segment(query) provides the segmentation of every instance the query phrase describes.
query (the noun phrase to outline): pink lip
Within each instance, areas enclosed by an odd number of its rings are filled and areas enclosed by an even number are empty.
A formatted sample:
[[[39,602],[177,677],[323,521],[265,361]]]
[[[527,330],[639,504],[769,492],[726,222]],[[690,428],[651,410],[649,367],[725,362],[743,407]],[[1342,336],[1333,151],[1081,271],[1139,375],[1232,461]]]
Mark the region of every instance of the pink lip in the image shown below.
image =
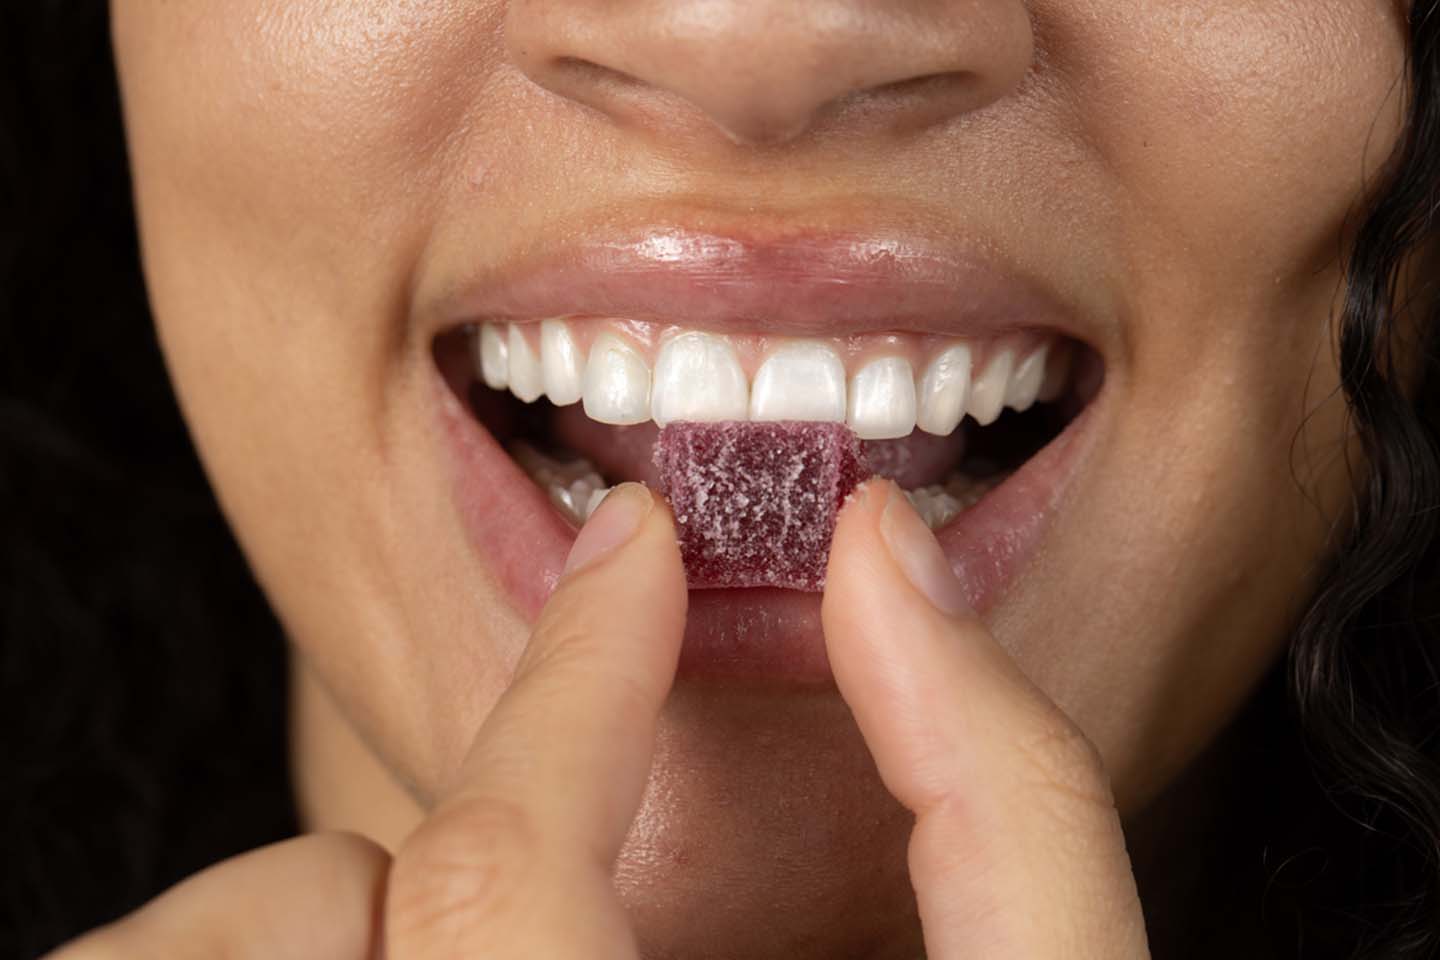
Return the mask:
[[[977,241],[943,247],[920,238],[808,232],[745,238],[671,228],[598,237],[506,268],[485,270],[442,301],[439,312],[450,325],[491,317],[525,319],[570,315],[600,315],[674,323],[722,332],[768,332],[803,335],[903,330],[978,337],[1021,328],[1057,330],[1080,339],[1090,339],[1073,311],[1066,310],[1042,284],[1003,264]]]
[[[792,334],[903,330],[979,336],[1024,328],[1057,330],[1087,340],[1081,319],[1036,284],[973,252],[948,253],[918,241],[815,233],[756,241],[668,229],[596,240],[506,269],[492,269],[443,300],[437,313],[448,327],[490,317],[532,318],[561,315],[603,315],[650,319],[708,329]],[[478,557],[499,579],[515,607],[533,621],[554,586],[576,532],[463,405],[437,372],[435,396],[458,510]],[[819,624],[819,595],[774,590],[692,591],[680,677],[833,685]],[[990,609],[1024,568],[1040,541],[1086,448],[1096,403],[1092,402],[1062,434],[937,537],[980,612]]]

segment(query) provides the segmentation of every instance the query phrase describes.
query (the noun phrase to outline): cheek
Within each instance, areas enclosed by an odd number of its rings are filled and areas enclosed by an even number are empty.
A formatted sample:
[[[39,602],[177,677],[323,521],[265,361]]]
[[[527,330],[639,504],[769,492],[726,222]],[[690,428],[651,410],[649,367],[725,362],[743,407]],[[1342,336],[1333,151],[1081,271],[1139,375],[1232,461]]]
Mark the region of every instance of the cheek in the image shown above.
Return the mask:
[[[396,473],[406,441],[400,407],[419,378],[397,375],[397,365],[428,355],[407,341],[408,295],[434,225],[482,181],[517,222],[554,198],[524,188],[578,184],[601,135],[536,100],[503,65],[499,1],[233,0],[204,9],[115,0],[115,32],[152,300],[180,397],[226,510],[288,627],[388,741],[383,754],[408,758],[413,780],[434,782],[461,745],[435,735],[473,729],[474,720],[439,716],[451,704],[477,714],[503,682],[463,638],[524,632],[518,618],[466,619],[501,606],[487,586],[454,582],[466,548],[443,540],[422,543],[384,518],[415,517],[418,530],[445,531],[454,523],[428,496],[434,478]],[[1007,634],[1035,639],[1025,665],[1107,750],[1121,794],[1140,797],[1208,737],[1275,648],[1323,526],[1289,479],[1289,443],[1307,407],[1334,384],[1321,332],[1337,276],[1326,268],[1352,200],[1396,133],[1402,28],[1391,5],[1353,0],[1088,2],[1036,1],[1032,13],[1065,111],[1004,114],[1020,127],[995,167],[994,202],[1024,210],[1028,184],[1006,182],[1003,171],[1026,164],[1029,181],[1077,184],[1053,193],[1075,222],[1118,258],[1129,308],[1110,441],[1063,541],[1091,548],[1048,557],[1031,580],[1044,589],[1011,609]],[[1332,403],[1311,433],[1322,461],[1343,432]],[[424,590],[480,594],[440,623]],[[1072,143],[1088,149],[1094,169],[1063,170]],[[1320,501],[1331,515],[1344,487],[1328,473]],[[1096,595],[1108,600],[1077,635],[1071,612],[1093,609]],[[420,676],[425,664],[446,664],[445,676]],[[1323,368],[1305,393],[1314,358]]]
[[[113,23],[147,277],[156,323],[182,407],[225,512],[289,634],[387,756],[405,758],[405,781],[433,784],[465,748],[460,740],[502,688],[510,666],[492,649],[524,628],[482,576],[462,577],[469,554],[434,480],[417,465],[430,462],[414,411],[427,404],[429,353],[409,343],[410,285],[447,172],[446,139],[475,90],[462,75],[485,65],[471,31],[485,29],[494,4],[234,0],[205,10],[116,0]],[[445,71],[463,79],[449,85],[436,77]]]
[[[1113,211],[1117,251],[1124,257],[1124,357],[1109,370],[1107,428],[1095,461],[1056,542],[1068,545],[1037,565],[1033,581],[1050,591],[1016,604],[997,628],[1016,639],[1028,671],[1078,720],[1107,756],[1123,806],[1135,810],[1185,765],[1223,723],[1279,652],[1350,492],[1345,462],[1347,432],[1330,339],[1343,227],[1398,136],[1404,33],[1393,4],[1314,0],[1279,3],[1166,3],[1036,6],[1053,75],[1064,79],[1050,95],[1069,101],[1070,134],[1105,169],[1104,207]]]
[[[1177,248],[1224,263],[1231,283],[1269,280],[1264,274],[1295,260],[1295,244],[1306,243],[1315,267],[1334,258],[1333,238],[1368,177],[1374,177],[1400,127],[1405,26],[1397,4],[1375,0],[1290,0],[1276,4],[1239,0],[1202,4],[1181,0],[1161,0],[1144,4],[1093,4],[1092,17],[1057,15],[1056,64],[1084,93],[1084,135],[1097,146],[1123,186],[1123,201],[1152,222],[1169,255]]]

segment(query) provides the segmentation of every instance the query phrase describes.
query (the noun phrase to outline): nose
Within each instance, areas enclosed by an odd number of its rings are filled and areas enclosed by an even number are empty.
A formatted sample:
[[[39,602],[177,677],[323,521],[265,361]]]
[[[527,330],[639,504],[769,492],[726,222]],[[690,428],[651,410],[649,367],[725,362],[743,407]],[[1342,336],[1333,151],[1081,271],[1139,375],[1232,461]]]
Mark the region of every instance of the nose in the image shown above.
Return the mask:
[[[506,17],[506,40],[512,58],[533,81],[555,93],[604,112],[618,120],[679,108],[699,112],[736,143],[781,143],[798,137],[830,117],[911,130],[979,109],[1010,92],[1029,69],[1035,47],[1031,23],[1023,0],[511,0]]]

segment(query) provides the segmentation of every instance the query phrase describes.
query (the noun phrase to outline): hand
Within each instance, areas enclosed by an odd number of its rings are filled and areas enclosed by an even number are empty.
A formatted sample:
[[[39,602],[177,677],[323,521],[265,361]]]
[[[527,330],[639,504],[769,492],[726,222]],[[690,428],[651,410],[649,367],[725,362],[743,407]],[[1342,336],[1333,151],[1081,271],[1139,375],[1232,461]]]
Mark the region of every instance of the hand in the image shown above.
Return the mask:
[[[625,485],[607,499],[580,536],[559,587],[542,614],[513,682],[483,725],[453,786],[392,859],[377,845],[351,834],[311,834],[227,860],[194,876],[130,916],[63,947],[51,960],[125,960],[150,956],[424,960],[470,955],[635,960],[635,940],[610,879],[614,860],[636,812],[652,757],[656,720],[673,680],[686,610],[684,582],[669,511],[639,486]],[[967,613],[932,536],[889,482],[871,482],[844,510],[832,553],[823,617],[831,664],[889,789],[918,817],[909,856],[929,958],[1145,957],[1143,922],[1106,776],[1093,749]],[[602,612],[641,609],[651,613],[644,621]]]
[[[845,507],[832,544],[822,616],[831,668],[890,792],[917,817],[907,853],[929,960],[1093,958],[1132,960],[1149,956],[1141,908],[1107,774],[1096,750],[1073,723],[1026,677],[969,609],[962,590],[933,536],[894,483],[874,480],[860,488]]]
[[[67,945],[49,960],[211,960],[250,957],[274,960],[450,960],[466,957],[632,960],[637,954],[628,918],[611,884],[611,868],[638,808],[651,763],[657,718],[674,679],[687,607],[684,576],[669,510],[640,485],[625,484],[609,495],[579,535],[557,589],[543,610],[512,682],[482,725],[454,783],[392,858],[376,844],[352,834],[311,834],[234,857],[192,876],[135,913]]]

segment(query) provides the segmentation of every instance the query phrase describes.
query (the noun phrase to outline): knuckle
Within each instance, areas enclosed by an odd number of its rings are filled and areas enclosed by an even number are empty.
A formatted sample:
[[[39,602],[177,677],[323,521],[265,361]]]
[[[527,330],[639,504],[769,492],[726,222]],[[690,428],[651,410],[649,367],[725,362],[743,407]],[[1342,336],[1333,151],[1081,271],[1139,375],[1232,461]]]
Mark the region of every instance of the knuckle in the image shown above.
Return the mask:
[[[575,690],[601,685],[614,708],[629,715],[649,708],[656,695],[644,676],[627,659],[614,656],[603,634],[576,627],[558,627],[538,642],[532,642],[532,649],[527,651],[517,682],[526,684],[540,709],[546,706],[562,707],[573,698]]]
[[[392,936],[403,939],[465,942],[464,938],[525,910],[540,845],[532,818],[521,806],[499,797],[457,796],[434,814],[403,844],[392,864],[386,908],[386,926]]]
[[[532,676],[538,673],[549,673],[562,672],[581,666],[590,659],[590,648],[596,645],[590,634],[579,625],[569,622],[542,624],[536,631],[524,654],[519,672],[521,676]]]
[[[1029,785],[1054,798],[1062,809],[1073,809],[1078,803],[1080,810],[1111,809],[1114,804],[1109,778],[1099,751],[1077,726],[1057,710],[1044,713],[1040,719],[1016,744],[1022,775]]]

